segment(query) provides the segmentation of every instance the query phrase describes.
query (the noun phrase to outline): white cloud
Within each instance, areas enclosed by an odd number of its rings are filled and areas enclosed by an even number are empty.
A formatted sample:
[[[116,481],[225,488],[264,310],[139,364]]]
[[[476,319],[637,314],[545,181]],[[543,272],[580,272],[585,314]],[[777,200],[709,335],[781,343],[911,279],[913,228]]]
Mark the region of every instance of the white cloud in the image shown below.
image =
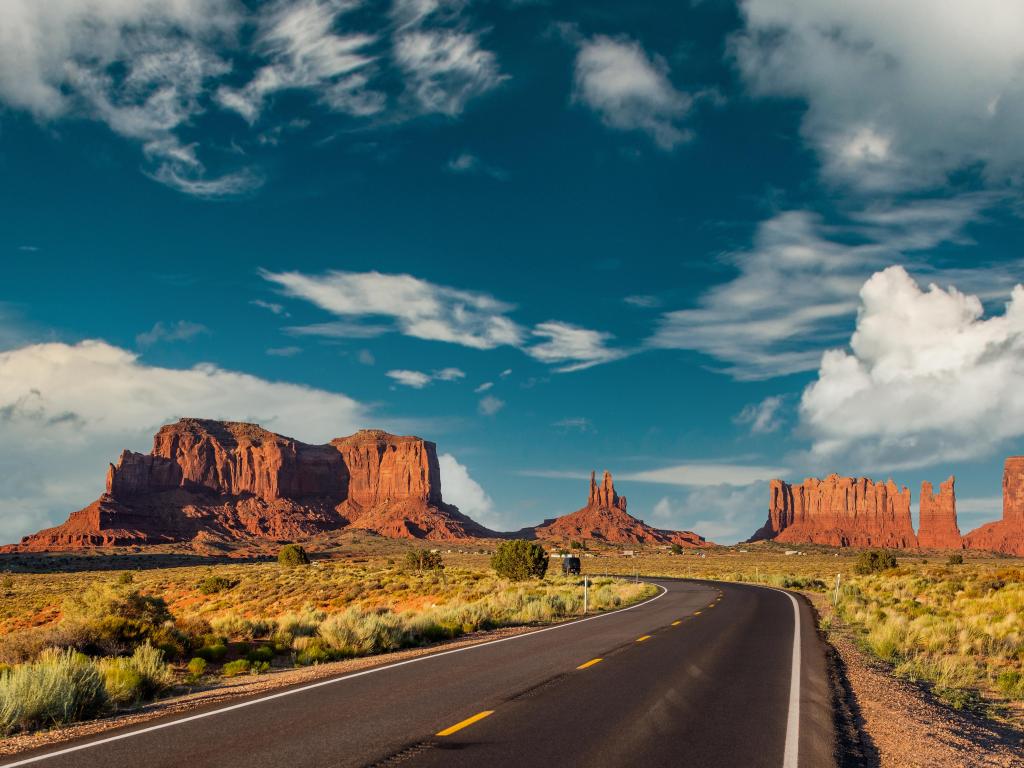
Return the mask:
[[[478,34],[459,30],[432,28],[413,28],[399,34],[395,37],[393,55],[397,64],[406,72],[408,89],[422,111],[438,113],[454,117],[463,111],[468,101],[497,87],[506,77],[500,73],[496,57],[493,53],[481,48]]]
[[[762,379],[815,369],[825,348],[839,344],[847,335],[856,310],[858,289],[874,270],[945,242],[961,242],[960,228],[992,200],[985,196],[963,196],[948,200],[925,200],[894,207],[871,208],[841,225],[827,225],[820,216],[806,211],[786,211],[759,224],[751,249],[727,254],[723,259],[739,273],[732,279],[709,288],[698,300],[698,307],[663,313],[657,331],[647,343],[653,347],[697,350],[726,364],[722,370],[740,380]],[[1005,284],[1012,271],[977,268],[974,279],[989,282],[989,288]],[[941,273],[921,266],[939,278]]]
[[[613,338],[612,334],[588,329],[557,321],[548,321],[536,325],[532,331],[532,335],[549,339],[547,341],[527,347],[523,350],[532,357],[545,363],[558,364],[567,364],[555,370],[559,372],[568,372],[583,369],[624,357],[627,353],[623,350],[610,349],[605,344]]]
[[[346,318],[383,317],[393,320],[398,331],[410,337],[457,344],[476,349],[491,349],[501,346],[513,346],[542,362],[559,366],[558,372],[575,371],[624,357],[628,352],[607,347],[612,335],[558,321],[538,323],[530,332],[508,316],[516,307],[488,294],[440,285],[406,274],[330,271],[322,275],[309,275],[298,272],[275,273],[263,270],[260,275],[277,285],[289,296],[303,299],[335,315]],[[347,320],[286,328],[289,333],[335,337],[354,337],[378,335],[389,330],[387,326],[371,326]],[[549,341],[527,345],[527,336],[545,338]]]
[[[386,376],[392,379],[401,385],[416,389],[422,389],[432,382],[432,378],[430,375],[420,371],[401,369],[386,371]]]
[[[185,370],[144,365],[135,354],[99,341],[86,341],[73,345],[57,343],[41,344],[0,352],[0,463],[6,469],[0,476],[0,540],[10,541],[41,527],[63,521],[69,512],[84,506],[102,493],[107,463],[115,460],[123,448],[148,452],[154,431],[161,425],[185,416],[251,421],[308,442],[323,442],[365,426],[366,408],[345,395],[304,386],[268,380],[203,364]]]
[[[1014,287],[1004,314],[985,319],[981,301],[952,287],[945,289],[933,284],[924,292],[902,267],[894,266],[873,275],[863,286],[856,330],[850,341],[851,352],[835,349],[824,353],[817,379],[803,392],[800,408],[802,422],[813,438],[812,457],[822,463],[838,457],[865,469],[911,467],[987,455],[1004,441],[1024,435],[1024,392],[1019,385],[1024,373],[1024,286]]]
[[[255,306],[260,307],[269,311],[275,315],[286,317],[290,316],[283,305],[279,303],[257,299],[249,301],[249,303]]]
[[[304,299],[333,314],[345,317],[379,316],[393,318],[403,334],[417,338],[455,343],[478,349],[489,349],[502,345],[518,345],[524,333],[506,314],[514,307],[486,294],[440,286],[407,274],[363,273],[332,271],[320,276],[311,276],[296,272],[275,273],[262,271],[263,277],[281,287],[287,295]]]
[[[763,523],[768,500],[768,489],[765,483],[755,483],[740,487],[720,486],[695,488],[680,497],[662,497],[652,508],[652,518],[659,527],[691,530],[719,544],[729,544],[745,540]]]
[[[266,349],[266,354],[271,356],[282,357],[292,357],[301,353],[303,348],[295,346],[286,346],[282,347],[270,348]]]
[[[500,378],[507,378],[512,373],[512,369],[504,369],[499,375]]]
[[[503,409],[505,405],[504,401],[496,397],[489,395],[485,395],[479,402],[478,409],[481,414],[487,416],[493,416]]]
[[[206,326],[194,322],[181,320],[173,323],[156,322],[151,330],[136,335],[136,344],[141,347],[145,347],[162,342],[186,341],[202,334],[209,334],[209,330]]]
[[[765,481],[786,475],[789,470],[779,467],[715,463],[688,463],[621,475],[621,479],[631,481],[684,486],[744,486],[760,481]]]
[[[631,295],[623,298],[623,302],[639,308],[654,308],[661,305],[661,301],[658,297],[650,295]]]
[[[458,507],[461,512],[487,527],[492,529],[500,529],[503,521],[495,511],[495,503],[482,487],[469,475],[468,468],[457,461],[453,455],[446,453],[438,456],[441,475],[441,488],[443,500]]]
[[[590,420],[584,417],[571,417],[558,420],[551,425],[565,431],[573,430],[582,433],[590,432],[594,430],[593,425]]]
[[[498,180],[505,180],[509,174],[502,170],[484,163],[477,155],[467,152],[462,152],[449,160],[445,167],[451,173],[459,174],[486,175]]]
[[[661,149],[668,150],[687,139],[689,134],[678,126],[691,107],[692,97],[675,89],[668,77],[668,67],[662,58],[649,56],[639,43],[625,38],[613,38],[600,35],[581,42],[575,62],[575,98],[598,113],[605,125],[622,131],[641,131],[647,133]]]
[[[746,405],[734,419],[734,423],[742,425],[748,425],[752,434],[761,434],[775,432],[781,425],[781,419],[779,415],[779,411],[783,404],[783,398],[779,396],[765,397],[760,403]]]
[[[429,374],[420,371],[399,369],[388,371],[386,375],[402,385],[421,390],[433,381],[456,381],[465,377],[465,373],[457,368],[450,367],[436,370]]]
[[[335,111],[365,117],[382,111],[387,103],[384,94],[368,88],[368,78],[361,72],[376,60],[365,51],[377,41],[377,35],[360,33],[336,34],[334,28],[340,16],[355,9],[359,3],[328,0],[305,0],[300,2],[280,2],[273,4],[260,20],[256,49],[270,62],[256,70],[251,80],[240,90],[221,85],[216,98],[222,106],[237,112],[251,124],[258,120],[268,96],[278,91],[300,89],[314,91],[327,107]]]
[[[89,2],[12,0],[3,7],[4,22],[0,29],[0,98],[11,107],[28,111],[41,122],[80,117],[101,121],[117,134],[141,143],[153,178],[186,193],[210,198],[246,193],[262,183],[258,175],[246,170],[211,177],[192,145],[183,142],[178,132],[203,111],[206,87],[229,71],[231,65],[214,52],[220,42],[235,33],[242,20],[232,0],[180,0],[168,3],[157,0],[93,0]]]
[[[970,3],[936,3],[929,0],[907,0],[896,4],[879,0],[845,3],[810,0],[743,0],[744,31],[733,40],[736,61],[755,94],[803,99],[808,104],[801,131],[820,154],[827,177],[865,189],[907,189],[942,184],[950,173],[975,166],[994,184],[1007,180],[1019,181],[1024,166],[1024,153],[1019,140],[1024,101],[1021,40],[1024,35],[1024,5],[1003,0],[980,0]]]
[[[361,364],[370,366],[375,365],[376,359],[370,350],[364,349],[359,351],[357,358]]]
[[[482,383],[474,389],[474,393],[478,393],[477,394],[485,392],[489,390],[494,386],[493,382],[485,382]]]

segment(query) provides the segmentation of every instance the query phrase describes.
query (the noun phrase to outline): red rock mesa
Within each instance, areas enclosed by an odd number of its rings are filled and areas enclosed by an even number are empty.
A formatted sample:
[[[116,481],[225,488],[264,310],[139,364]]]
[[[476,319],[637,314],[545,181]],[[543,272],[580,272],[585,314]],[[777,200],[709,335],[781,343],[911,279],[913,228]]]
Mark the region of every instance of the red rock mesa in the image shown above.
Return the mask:
[[[1004,463],[1003,482],[1003,516],[1001,520],[988,523],[969,533],[964,538],[967,548],[997,551],[1009,554],[1024,555],[1024,456],[1008,457]]]
[[[611,474],[605,470],[600,484],[596,483],[595,473],[591,475],[588,501],[586,506],[572,513],[546,521],[533,529],[525,529],[525,533],[531,533],[540,539],[577,540],[597,540],[615,543],[650,544],[677,544],[688,547],[708,546],[708,542],[703,537],[688,531],[672,531],[653,528],[627,513],[627,499],[616,493]]]
[[[396,436],[377,430],[365,430],[323,445],[309,445],[248,423],[184,419],[159,429],[149,455],[126,451],[108,469],[105,494],[87,507],[71,514],[65,524],[25,537],[16,549],[39,550],[184,541],[207,537],[229,540],[258,539],[293,540],[326,531],[349,527],[376,531],[387,536],[441,540],[494,535],[443,501],[435,444],[416,437]]]
[[[823,480],[809,478],[795,486],[780,480],[770,480],[769,516],[764,526],[755,533],[751,540],[771,539],[787,543],[812,543],[837,546],[907,548],[915,547],[918,543],[912,525],[910,507],[910,491],[906,488],[900,489],[890,480],[886,483],[876,483],[866,478],[841,477],[833,473]]]

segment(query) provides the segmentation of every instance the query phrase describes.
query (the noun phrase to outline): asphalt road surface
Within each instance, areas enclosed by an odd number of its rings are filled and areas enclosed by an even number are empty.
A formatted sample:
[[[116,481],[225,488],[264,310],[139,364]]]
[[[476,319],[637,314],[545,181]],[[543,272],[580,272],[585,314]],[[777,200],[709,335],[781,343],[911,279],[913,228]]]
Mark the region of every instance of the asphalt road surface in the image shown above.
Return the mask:
[[[805,602],[784,592],[741,584],[659,580],[660,595],[631,608],[488,643],[437,653],[174,716],[13,757],[2,766],[38,765],[42,768],[239,768],[407,766],[641,766],[769,768],[834,768],[835,734],[824,650]]]

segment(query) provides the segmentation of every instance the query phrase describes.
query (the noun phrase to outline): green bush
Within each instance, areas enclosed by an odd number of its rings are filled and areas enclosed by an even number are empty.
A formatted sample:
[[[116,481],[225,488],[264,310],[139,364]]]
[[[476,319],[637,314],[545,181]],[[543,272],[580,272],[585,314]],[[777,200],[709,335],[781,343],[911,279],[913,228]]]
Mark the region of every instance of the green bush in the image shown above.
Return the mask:
[[[492,557],[491,564],[498,575],[513,580],[523,580],[533,578],[544,578],[548,565],[548,557],[541,546],[533,542],[522,539],[515,539],[501,542]]]
[[[330,616],[320,625],[319,632],[320,637],[327,646],[341,656],[359,656],[395,650],[408,643],[408,633],[401,618],[390,611],[367,612],[355,607],[350,607],[346,611]]]
[[[671,554],[679,555],[683,553],[683,547],[677,543],[673,543],[670,547]]]
[[[281,565],[291,567],[310,564],[310,559],[306,551],[302,546],[295,544],[287,544],[279,550],[278,561]]]
[[[163,599],[142,594],[136,590],[95,583],[82,593],[65,600],[62,630],[77,635],[73,644],[77,649],[98,655],[117,656],[130,651],[146,640],[156,641],[160,630],[173,619]]]
[[[328,662],[334,659],[334,654],[326,645],[323,641],[318,638],[302,638],[306,641],[301,649],[299,649],[295,659],[296,664],[303,666],[308,666]]]
[[[227,645],[222,641],[218,639],[198,648],[195,652],[196,656],[208,662],[218,662],[224,658],[228,651]]]
[[[72,722],[90,717],[100,712],[107,702],[103,678],[97,666],[84,655],[71,650],[48,649],[41,654],[36,662],[18,665],[0,675],[0,733],[7,734],[18,728],[44,727]]]
[[[224,664],[222,668],[222,675],[225,677],[231,677],[243,675],[250,672],[250,662],[245,659],[238,659]]]
[[[408,569],[418,571],[441,570],[444,566],[440,553],[430,551],[423,549],[414,549],[406,552],[405,564]]]
[[[891,552],[884,550],[866,550],[859,553],[854,567],[855,573],[864,575],[881,572],[887,570],[893,569],[897,567],[897,561],[895,556]]]
[[[964,561],[963,555],[958,553],[952,554],[948,557],[947,564],[951,566],[958,565],[962,565]]]
[[[153,698],[173,682],[173,674],[169,666],[165,663],[163,652],[147,643],[137,647],[132,656],[101,659],[96,663],[103,675],[106,691],[111,702],[117,705],[129,704]]]
[[[260,662],[269,662],[273,660],[274,656],[274,649],[265,645],[256,647],[246,654],[246,659],[253,663]]]
[[[206,660],[200,657],[194,657],[188,662],[187,669],[188,677],[191,682],[195,682],[202,678],[206,671],[208,665]]]
[[[197,584],[198,590],[205,595],[209,595],[225,591],[231,589],[237,585],[238,581],[219,576],[208,576]]]

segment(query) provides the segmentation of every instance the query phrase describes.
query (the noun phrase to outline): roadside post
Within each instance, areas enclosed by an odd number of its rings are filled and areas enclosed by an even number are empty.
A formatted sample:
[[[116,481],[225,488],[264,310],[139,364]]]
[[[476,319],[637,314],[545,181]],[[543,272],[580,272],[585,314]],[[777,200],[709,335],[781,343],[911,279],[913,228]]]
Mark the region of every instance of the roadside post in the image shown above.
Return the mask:
[[[584,595],[583,612],[585,616],[588,611],[588,578],[585,574],[584,579]]]

